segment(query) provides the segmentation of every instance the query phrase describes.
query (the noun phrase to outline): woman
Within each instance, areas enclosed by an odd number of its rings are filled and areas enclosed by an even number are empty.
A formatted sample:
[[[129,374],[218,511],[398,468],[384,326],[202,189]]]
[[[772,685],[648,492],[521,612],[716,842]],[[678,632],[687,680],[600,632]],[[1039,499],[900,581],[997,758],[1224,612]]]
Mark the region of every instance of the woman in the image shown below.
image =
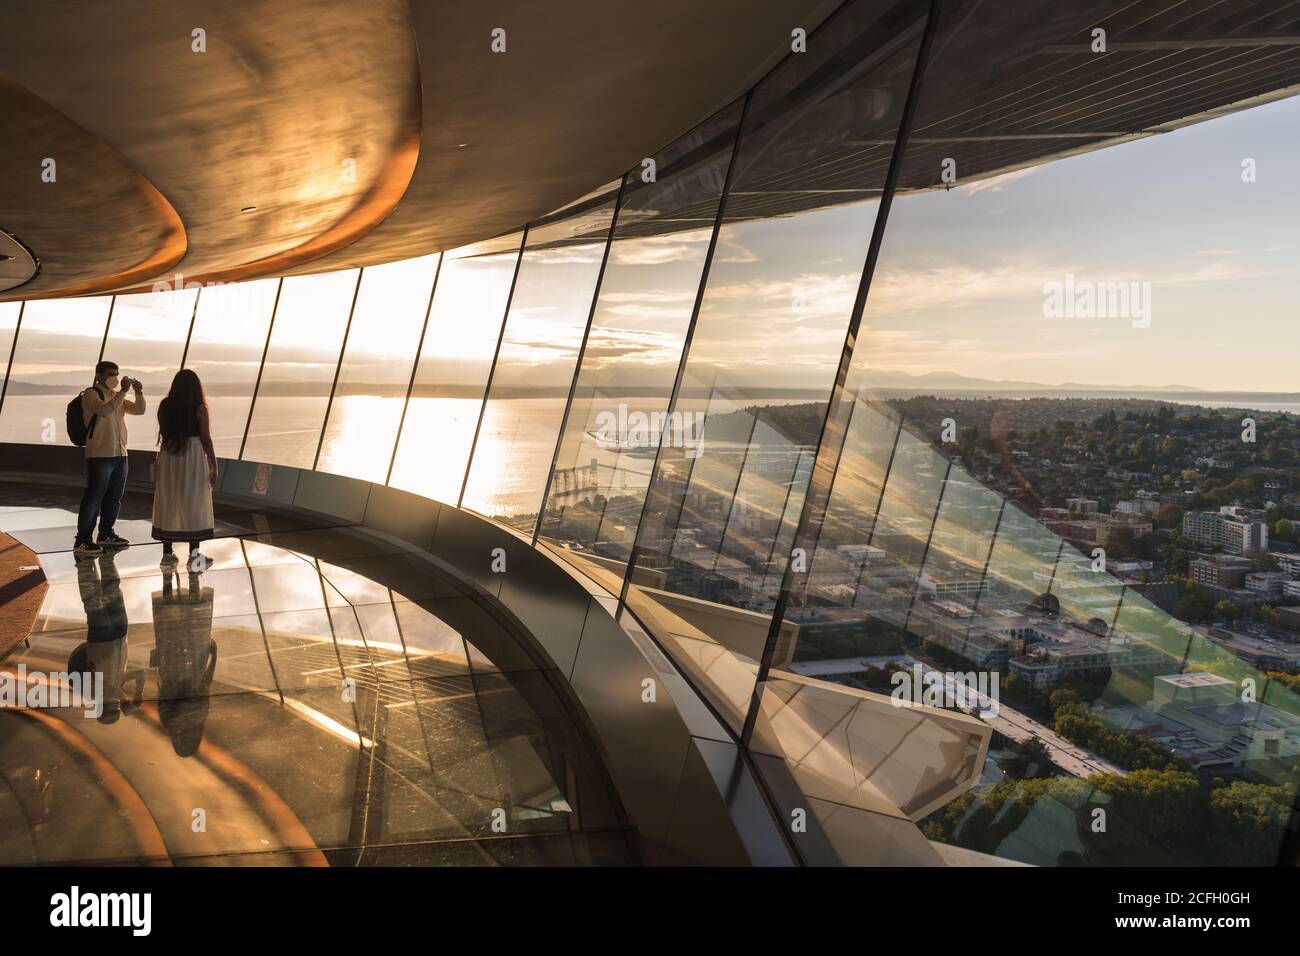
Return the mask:
[[[154,469],[155,492],[153,508],[152,537],[163,542],[163,567],[173,566],[179,563],[173,549],[174,542],[185,541],[190,545],[189,565],[192,570],[202,570],[204,561],[197,544],[214,536],[212,489],[217,479],[217,462],[210,432],[207,404],[199,378],[193,370],[183,369],[173,379],[168,395],[160,402],[157,414],[160,446]]]

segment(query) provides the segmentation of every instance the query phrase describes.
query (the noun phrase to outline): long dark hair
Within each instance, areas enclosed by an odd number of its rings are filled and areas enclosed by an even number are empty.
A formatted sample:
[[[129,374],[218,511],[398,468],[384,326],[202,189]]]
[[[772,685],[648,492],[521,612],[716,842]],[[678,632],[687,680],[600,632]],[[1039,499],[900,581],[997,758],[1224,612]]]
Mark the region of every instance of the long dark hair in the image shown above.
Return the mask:
[[[159,442],[162,448],[173,454],[183,453],[189,438],[198,435],[198,409],[207,403],[200,380],[192,369],[182,369],[174,377],[168,394],[159,404],[157,415],[159,431]]]

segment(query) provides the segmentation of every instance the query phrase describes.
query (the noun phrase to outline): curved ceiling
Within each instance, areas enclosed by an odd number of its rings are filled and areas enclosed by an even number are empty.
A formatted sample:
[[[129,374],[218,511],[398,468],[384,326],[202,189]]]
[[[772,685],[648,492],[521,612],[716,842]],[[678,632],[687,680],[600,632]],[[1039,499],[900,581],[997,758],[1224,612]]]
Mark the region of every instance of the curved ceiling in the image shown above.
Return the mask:
[[[461,246],[513,230],[620,176],[751,86],[789,51],[792,29],[812,30],[839,5],[838,0],[667,0],[650,7],[569,0],[561,4],[314,0],[252,0],[219,8],[193,0],[151,6],[88,5],[60,0],[17,0],[7,4],[0,46],[0,102],[7,138],[0,146],[0,230],[20,239],[40,266],[26,282],[0,282],[0,300],[146,290],[156,281],[227,281],[373,265]],[[912,132],[918,160],[902,173],[900,189],[934,188],[940,159],[958,142],[968,145],[964,177],[983,176],[1169,129],[1300,90],[1300,22],[1289,0],[1099,0],[1061,7],[1051,22],[1030,23],[1016,6],[949,0],[946,17],[961,24],[947,54],[969,61],[955,84],[926,86]],[[843,140],[833,159],[818,161],[819,190],[758,190],[733,213],[760,218],[824,204],[836,186],[883,179],[893,137],[872,127],[870,102],[826,94],[810,79],[763,107],[786,123],[808,123]],[[865,63],[879,40],[866,34],[835,55],[842,68]],[[1086,27],[1101,18],[1114,40],[1105,58],[1091,55]],[[38,175],[46,158],[58,158],[57,184]]]
[[[0,292],[27,282],[37,272],[38,264],[27,249],[17,239],[0,230]]]
[[[19,241],[4,237],[0,272],[0,291],[22,291],[24,299],[38,297],[42,291],[65,295],[89,294],[148,279],[173,267],[186,252],[185,232],[176,210],[131,163],[103,140],[0,72],[0,110],[8,140],[0,148],[0,230]],[[52,250],[49,256],[42,257],[39,248]],[[22,253],[12,248],[22,243]]]
[[[180,271],[188,281],[267,274],[330,252],[366,233],[392,209],[408,183],[421,116],[418,60],[406,0],[314,0],[271,3],[215,5],[187,2],[140,6],[33,3],[10,4],[0,42],[0,63],[11,77],[89,134],[107,142],[169,201],[183,222],[187,245],[180,260],[129,281],[136,285]],[[42,262],[41,272],[23,295],[77,294],[58,280],[55,267],[72,262],[85,271],[111,272],[74,236],[51,236],[45,226],[9,226],[9,208],[24,209],[32,190],[22,182],[5,183],[0,227],[17,232]],[[65,201],[48,224],[84,235],[83,205]],[[114,205],[125,211],[133,199],[123,195]],[[99,167],[91,162],[83,175],[97,178]],[[70,163],[86,158],[69,150]]]
[[[644,9],[577,0],[554,6],[508,0],[491,5],[373,0],[282,0],[214,6],[190,0],[141,7],[29,1],[7,4],[0,61],[11,82],[0,85],[9,136],[0,151],[0,228],[19,237],[42,264],[36,276],[0,299],[31,298],[146,289],[156,280],[223,281],[370,265],[450,248],[504,232],[610,180],[743,91],[788,50],[791,29],[815,27],[837,4],[834,0],[668,0]],[[28,174],[33,152],[65,158],[56,189]],[[504,29],[505,52],[493,52],[493,30]]]

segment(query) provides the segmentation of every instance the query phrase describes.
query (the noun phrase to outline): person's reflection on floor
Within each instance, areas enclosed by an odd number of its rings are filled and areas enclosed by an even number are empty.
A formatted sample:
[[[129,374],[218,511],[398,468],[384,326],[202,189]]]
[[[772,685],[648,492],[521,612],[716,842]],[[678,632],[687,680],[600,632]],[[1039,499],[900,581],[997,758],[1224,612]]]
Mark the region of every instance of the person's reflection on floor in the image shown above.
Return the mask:
[[[209,706],[209,694],[217,659],[217,646],[211,636],[214,599],[213,588],[201,586],[199,573],[189,572],[185,589],[179,587],[179,575],[170,570],[164,572],[162,590],[151,593],[156,647],[152,664],[158,667],[160,684],[158,707],[159,716],[177,754],[182,757],[194,755],[201,743]]]
[[[78,561],[76,566],[79,590],[87,623],[87,640],[71,653],[68,665],[69,672],[103,674],[103,708],[97,720],[110,725],[139,705],[143,692],[144,674],[128,674],[128,619],[120,585],[120,577],[114,562],[114,552],[106,551],[95,560]],[[135,693],[133,698],[124,691],[130,677],[135,679]]]

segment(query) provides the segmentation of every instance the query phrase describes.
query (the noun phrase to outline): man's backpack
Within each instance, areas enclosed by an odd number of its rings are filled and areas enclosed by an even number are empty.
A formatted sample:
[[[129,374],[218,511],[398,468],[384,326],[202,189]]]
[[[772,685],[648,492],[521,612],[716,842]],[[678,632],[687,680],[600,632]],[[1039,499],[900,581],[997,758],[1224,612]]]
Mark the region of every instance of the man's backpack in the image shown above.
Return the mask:
[[[84,447],[92,435],[99,416],[93,415],[88,427],[85,422],[82,402],[83,390],[68,403],[66,410],[66,429],[69,437],[74,445]],[[94,386],[97,394],[102,396],[97,386]]]

